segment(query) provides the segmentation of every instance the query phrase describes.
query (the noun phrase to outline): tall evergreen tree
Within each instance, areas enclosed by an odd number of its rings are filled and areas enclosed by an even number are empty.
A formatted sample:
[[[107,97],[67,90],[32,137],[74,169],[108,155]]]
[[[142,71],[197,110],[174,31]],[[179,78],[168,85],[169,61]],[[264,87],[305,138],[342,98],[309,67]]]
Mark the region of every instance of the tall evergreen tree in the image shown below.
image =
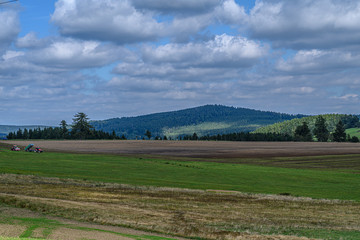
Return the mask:
[[[78,139],[85,139],[90,137],[91,133],[91,129],[93,128],[88,121],[89,119],[85,113],[79,112],[78,113],[74,115],[72,128],[71,133],[72,137]]]
[[[333,135],[333,140],[337,142],[344,142],[346,141],[346,137],[345,128],[343,122],[340,120],[336,126],[335,132],[331,135]]]
[[[22,139],[23,138],[23,134],[21,129],[19,129],[16,133],[16,139]]]
[[[68,130],[67,126],[68,126],[66,121],[64,120],[62,120],[60,124],[61,128],[61,137],[64,139],[66,139],[68,135]]]
[[[303,124],[298,126],[295,130],[295,132],[294,136],[296,141],[312,141],[312,135],[310,130],[306,122],[303,122]]]
[[[313,133],[316,137],[318,141],[323,142],[327,142],[329,138],[329,132],[326,125],[326,121],[322,116],[318,116],[318,117],[315,122],[315,127],[313,131]]]
[[[23,132],[23,139],[29,139],[29,133],[27,129],[25,128]]]

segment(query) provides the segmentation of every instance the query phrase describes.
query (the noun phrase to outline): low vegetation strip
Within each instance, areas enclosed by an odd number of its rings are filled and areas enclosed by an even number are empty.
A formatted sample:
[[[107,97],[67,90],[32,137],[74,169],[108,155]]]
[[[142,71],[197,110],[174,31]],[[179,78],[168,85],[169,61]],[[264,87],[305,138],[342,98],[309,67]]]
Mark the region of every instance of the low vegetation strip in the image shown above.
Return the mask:
[[[154,186],[199,189],[233,190],[237,191],[255,193],[281,194],[285,193],[290,195],[317,198],[352,200],[360,201],[360,191],[354,191],[360,184],[360,175],[349,172],[342,172],[335,169],[330,171],[322,170],[299,169],[239,164],[226,164],[214,162],[204,162],[180,161],[138,157],[126,157],[115,155],[85,154],[53,153],[40,154],[24,152],[13,152],[7,150],[0,152],[0,172],[41,176],[80,179],[86,179],[94,181]]]
[[[24,240],[41,239],[50,239],[54,240],[58,239],[77,240],[82,239],[115,240],[175,240],[181,238],[174,238],[138,231],[134,231],[129,229],[112,227],[105,227],[101,225],[91,224],[86,224],[74,221],[69,221],[65,219],[57,218],[59,220],[50,219],[42,214],[41,217],[36,215],[41,215],[34,212],[28,210],[15,208],[8,205],[0,204],[0,239],[5,240],[20,239]],[[32,206],[31,205],[30,201],[26,207]],[[22,216],[23,214],[28,216]]]
[[[360,203],[349,201],[327,200],[316,200],[308,198],[298,198],[290,196],[282,196],[258,194],[229,193],[217,193],[198,190],[193,190],[124,185],[111,183],[92,182],[68,179],[64,180],[56,178],[45,178],[33,176],[11,175],[1,175],[0,188],[0,202],[11,206],[25,208],[44,213],[98,224],[129,227],[167,234],[174,234],[186,237],[193,237],[211,239],[300,239],[314,238],[327,239],[360,239],[360,233]],[[58,222],[41,218],[13,218],[14,221],[25,221],[30,226],[36,225],[51,227],[51,234],[56,232],[53,227],[61,227]],[[171,239],[171,237],[160,238],[141,236],[135,239]],[[135,236],[130,234],[123,237],[130,237]],[[77,227],[71,229],[85,230]]]

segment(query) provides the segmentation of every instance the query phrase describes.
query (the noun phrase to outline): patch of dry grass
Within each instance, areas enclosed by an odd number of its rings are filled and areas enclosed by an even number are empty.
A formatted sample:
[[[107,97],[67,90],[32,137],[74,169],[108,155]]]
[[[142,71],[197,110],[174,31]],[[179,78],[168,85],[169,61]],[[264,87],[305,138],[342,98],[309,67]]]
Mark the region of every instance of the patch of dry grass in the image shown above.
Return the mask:
[[[284,196],[253,194],[245,194],[233,192],[217,192],[168,188],[140,187],[127,185],[103,183],[93,183],[77,180],[50,178],[6,174],[0,176],[0,201],[12,205],[68,218],[102,224],[126,226],[134,228],[188,237],[199,237],[211,239],[263,239],[255,237],[276,234],[264,239],[296,239],[296,234],[302,236],[298,229],[306,229],[312,231],[360,231],[360,203],[349,201],[325,200],[315,200],[308,198],[297,198],[289,196]],[[289,230],[293,232],[292,237],[279,236],[284,233],[289,234]]]

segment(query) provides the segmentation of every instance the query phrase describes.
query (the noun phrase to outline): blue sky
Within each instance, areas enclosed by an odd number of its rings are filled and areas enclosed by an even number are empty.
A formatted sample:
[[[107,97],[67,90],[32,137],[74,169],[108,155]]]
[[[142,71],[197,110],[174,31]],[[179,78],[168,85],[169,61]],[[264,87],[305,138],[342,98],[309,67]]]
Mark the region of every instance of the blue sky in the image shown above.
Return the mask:
[[[208,104],[218,104],[296,114],[348,113],[359,114],[360,66],[360,2],[349,0],[295,0],[291,1],[281,0],[244,1],[240,0],[182,0],[176,1],[156,0],[20,0],[18,2],[0,5],[0,124],[36,124],[57,125],[64,119],[70,123],[75,112],[85,112],[92,119],[106,119],[115,117],[134,116],[158,112],[176,110]]]

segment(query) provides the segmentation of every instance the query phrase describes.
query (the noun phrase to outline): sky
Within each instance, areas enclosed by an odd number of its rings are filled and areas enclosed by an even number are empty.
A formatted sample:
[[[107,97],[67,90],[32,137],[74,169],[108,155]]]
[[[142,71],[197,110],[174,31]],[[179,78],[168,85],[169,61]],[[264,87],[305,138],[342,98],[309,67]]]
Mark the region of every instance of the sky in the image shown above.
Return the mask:
[[[91,120],[99,120],[177,110],[209,104],[215,104],[294,114],[313,114],[336,113],[359,114],[360,96],[360,0],[256,0],[176,0],[20,0],[14,3],[0,4],[0,125],[20,125],[29,124],[58,125],[62,119],[70,123],[77,112],[85,112]]]

